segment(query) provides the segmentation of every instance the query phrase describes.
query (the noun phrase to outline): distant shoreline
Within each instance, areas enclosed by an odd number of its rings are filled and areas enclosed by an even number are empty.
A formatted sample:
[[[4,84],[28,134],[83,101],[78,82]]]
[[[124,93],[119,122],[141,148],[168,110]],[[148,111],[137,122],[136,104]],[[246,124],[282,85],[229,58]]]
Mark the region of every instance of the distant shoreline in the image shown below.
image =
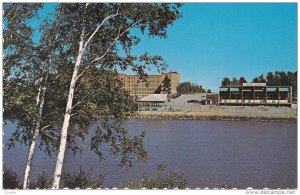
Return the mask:
[[[296,123],[297,121],[297,117],[277,116],[245,116],[235,115],[225,114],[227,115],[221,114],[206,113],[196,112],[185,113],[183,112],[166,112],[162,111],[158,112],[148,111],[142,111],[133,116],[130,117],[133,119],[142,119],[163,120],[209,120],[214,121],[218,120],[219,121],[243,121],[264,122],[280,122],[285,123],[287,122],[292,123]]]

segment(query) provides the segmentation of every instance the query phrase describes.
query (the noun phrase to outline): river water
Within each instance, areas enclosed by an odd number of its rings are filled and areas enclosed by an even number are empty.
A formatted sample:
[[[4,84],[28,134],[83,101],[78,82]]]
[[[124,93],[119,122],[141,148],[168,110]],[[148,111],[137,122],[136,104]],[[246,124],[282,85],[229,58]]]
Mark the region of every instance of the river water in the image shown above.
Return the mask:
[[[131,119],[126,123],[126,127],[130,130],[130,134],[134,135],[144,130],[146,133],[144,144],[149,156],[147,163],[135,163],[133,168],[128,169],[118,167],[117,160],[109,155],[104,162],[100,163],[97,156],[89,150],[89,146],[84,145],[84,151],[81,157],[73,156],[71,151],[67,151],[63,168],[64,172],[77,172],[81,166],[84,170],[92,170],[96,175],[101,173],[104,177],[104,187],[122,187],[128,180],[141,180],[144,173],[151,177],[155,176],[157,165],[163,162],[168,164],[166,172],[173,171],[184,173],[184,177],[187,181],[191,188],[212,188],[219,187],[225,184],[237,183],[240,189],[250,187],[257,189],[266,188],[297,188],[297,123],[291,123],[220,121],[165,120]],[[28,149],[17,144],[15,149],[8,150],[4,146],[3,153],[3,160],[6,167],[13,169],[22,179]],[[36,179],[38,174],[44,171],[51,176],[53,174],[56,156],[49,157],[41,151],[36,151],[32,167],[32,180]],[[3,142],[6,143],[14,126],[13,124],[8,124],[4,129],[5,132]]]

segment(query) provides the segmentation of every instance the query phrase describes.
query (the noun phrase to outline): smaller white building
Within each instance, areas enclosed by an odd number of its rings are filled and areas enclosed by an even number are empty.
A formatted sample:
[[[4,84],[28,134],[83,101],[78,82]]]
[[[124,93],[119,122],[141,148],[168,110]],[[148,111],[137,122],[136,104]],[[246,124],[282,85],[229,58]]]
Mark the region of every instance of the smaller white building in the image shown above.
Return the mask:
[[[163,109],[167,106],[168,102],[168,98],[167,94],[151,94],[149,95],[144,97],[139,100],[139,107],[144,110],[159,110]]]

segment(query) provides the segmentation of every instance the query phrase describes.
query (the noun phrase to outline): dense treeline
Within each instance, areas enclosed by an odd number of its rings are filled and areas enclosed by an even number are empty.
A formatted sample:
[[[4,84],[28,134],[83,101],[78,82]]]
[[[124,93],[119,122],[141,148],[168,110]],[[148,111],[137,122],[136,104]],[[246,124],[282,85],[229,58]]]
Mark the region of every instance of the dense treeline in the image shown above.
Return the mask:
[[[184,83],[180,83],[180,84],[177,88],[177,93],[180,94],[185,94],[200,93],[204,93],[206,92],[205,89],[203,89],[202,85],[195,84],[190,82],[182,82]]]
[[[266,74],[266,78],[263,74],[252,79],[252,83],[265,83],[269,86],[292,86],[292,90],[294,98],[297,94],[297,71],[293,72],[289,71],[288,72],[280,71],[276,71],[274,72],[269,72]],[[229,77],[224,77],[221,84],[222,86],[235,85],[242,85],[242,83],[246,83],[247,82],[245,78],[244,77],[240,77],[239,81],[238,79],[234,77],[231,79],[227,78]]]

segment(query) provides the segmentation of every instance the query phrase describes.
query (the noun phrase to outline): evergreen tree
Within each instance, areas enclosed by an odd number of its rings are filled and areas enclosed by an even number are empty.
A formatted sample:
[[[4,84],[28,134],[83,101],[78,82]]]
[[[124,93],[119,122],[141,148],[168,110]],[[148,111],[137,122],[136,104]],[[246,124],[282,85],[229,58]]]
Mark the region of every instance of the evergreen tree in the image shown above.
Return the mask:
[[[239,83],[240,82],[236,79],[238,78],[233,77],[231,83],[231,85],[238,85]]]
[[[168,77],[167,74],[162,82],[161,87],[162,90],[161,91],[166,94],[170,94],[171,86],[171,81]]]
[[[231,82],[229,78],[228,77],[224,77],[221,84],[223,86],[227,86],[231,84]]]
[[[240,86],[241,85],[244,83],[247,83],[246,79],[244,77],[240,77],[238,82]]]
[[[182,84],[181,82],[177,88],[177,93],[180,94],[184,94],[201,93],[205,93],[205,89],[202,88],[202,85],[200,85],[188,82],[183,82]]]

